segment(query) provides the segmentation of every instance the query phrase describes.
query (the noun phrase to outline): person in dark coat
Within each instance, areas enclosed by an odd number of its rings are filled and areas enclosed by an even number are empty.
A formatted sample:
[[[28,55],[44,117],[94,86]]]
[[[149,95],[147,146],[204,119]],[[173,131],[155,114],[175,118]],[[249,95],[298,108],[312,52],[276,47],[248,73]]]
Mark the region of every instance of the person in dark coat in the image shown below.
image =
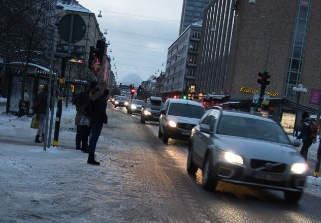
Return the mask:
[[[304,111],[302,115],[301,126],[301,131],[297,139],[302,139],[303,144],[301,149],[300,152],[300,153],[305,159],[307,162],[307,156],[309,147],[312,145],[313,141],[313,139],[307,137],[307,132],[309,131],[309,127],[311,122],[310,116],[309,116],[308,112]]]
[[[97,86],[98,82],[96,81],[92,81],[85,91],[80,92],[74,99],[73,102],[75,104],[76,108],[75,124],[77,128],[76,139],[76,150],[80,150],[86,153],[88,153],[88,139],[90,131],[90,125],[85,125],[82,123],[80,123],[81,118],[84,116],[89,119],[89,97],[90,91],[94,89],[93,88]]]
[[[39,121],[39,124],[37,132],[35,139],[35,143],[41,143],[40,136],[41,136],[43,140],[44,136],[44,128],[46,117],[47,102],[48,92],[48,86],[49,85],[45,84],[42,90],[37,96],[34,103],[35,106],[33,108]]]
[[[108,95],[108,89],[106,92],[106,88],[107,84],[105,80],[100,80],[97,87],[96,87],[90,92],[89,99],[89,117],[91,125],[91,136],[89,142],[89,153],[87,163],[89,164],[96,165],[100,165],[100,163],[95,160],[95,153],[96,145],[102,130],[103,124],[107,124],[107,116],[106,112],[107,102],[106,98]]]

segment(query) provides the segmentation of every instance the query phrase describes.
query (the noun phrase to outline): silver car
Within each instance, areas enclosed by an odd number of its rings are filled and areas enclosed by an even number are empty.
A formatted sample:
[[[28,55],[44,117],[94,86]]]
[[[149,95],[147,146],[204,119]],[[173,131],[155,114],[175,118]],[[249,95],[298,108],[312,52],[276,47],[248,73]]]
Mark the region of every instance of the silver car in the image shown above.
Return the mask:
[[[207,111],[202,118],[197,126],[193,128],[189,146],[189,150],[187,162],[187,172],[194,175],[199,167],[202,171],[202,187],[207,190],[215,189],[219,180],[231,183],[284,191],[285,199],[291,202],[295,202],[299,200],[302,194],[306,179],[308,165],[292,145],[299,146],[298,142],[290,140],[280,125],[271,119],[256,115],[245,113],[213,109]]]

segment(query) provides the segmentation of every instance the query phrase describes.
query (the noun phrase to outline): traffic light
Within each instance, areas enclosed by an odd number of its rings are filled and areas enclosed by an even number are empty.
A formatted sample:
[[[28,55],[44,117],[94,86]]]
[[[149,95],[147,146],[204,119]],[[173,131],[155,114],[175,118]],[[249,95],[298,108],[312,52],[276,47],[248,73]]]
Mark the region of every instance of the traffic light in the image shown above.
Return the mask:
[[[260,77],[257,81],[258,83],[264,86],[269,85],[270,83],[269,78],[272,76],[267,73],[269,72],[264,71],[266,72],[261,73],[260,71],[258,75]]]
[[[100,64],[102,64],[104,57],[106,49],[106,42],[103,40],[97,40],[96,47],[97,51],[96,54],[96,58],[97,56],[100,62]]]
[[[182,95],[182,99],[186,100],[187,99],[187,95],[183,94],[185,95]]]
[[[95,50],[94,46],[90,46],[90,50],[88,62],[88,68],[91,69],[92,68],[92,64],[95,58]]]

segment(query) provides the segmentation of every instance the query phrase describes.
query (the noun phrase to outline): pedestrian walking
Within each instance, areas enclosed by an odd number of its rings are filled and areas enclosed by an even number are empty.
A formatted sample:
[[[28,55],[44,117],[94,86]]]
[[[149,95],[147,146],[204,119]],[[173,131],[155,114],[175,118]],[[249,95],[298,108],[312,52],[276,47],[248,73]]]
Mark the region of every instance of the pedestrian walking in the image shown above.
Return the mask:
[[[308,151],[313,142],[315,141],[316,137],[316,131],[315,126],[312,122],[310,118],[309,113],[305,111],[302,115],[301,126],[301,131],[297,138],[298,139],[302,139],[303,144],[301,149],[300,152],[300,154],[305,158],[306,162],[307,160]]]
[[[100,80],[97,87],[96,87],[90,92],[89,99],[89,116],[91,127],[91,134],[89,142],[89,153],[87,163],[89,164],[96,165],[100,165],[100,163],[95,160],[95,153],[96,145],[102,130],[103,124],[107,124],[107,116],[106,112],[107,102],[106,98],[108,95],[108,91],[106,88],[107,84],[105,80]]]
[[[35,112],[38,120],[39,120],[39,124],[37,132],[35,139],[35,143],[41,143],[44,138],[44,128],[46,117],[47,102],[48,90],[48,86],[46,83],[43,88],[37,96],[34,103],[32,108]],[[42,138],[40,141],[40,137]]]

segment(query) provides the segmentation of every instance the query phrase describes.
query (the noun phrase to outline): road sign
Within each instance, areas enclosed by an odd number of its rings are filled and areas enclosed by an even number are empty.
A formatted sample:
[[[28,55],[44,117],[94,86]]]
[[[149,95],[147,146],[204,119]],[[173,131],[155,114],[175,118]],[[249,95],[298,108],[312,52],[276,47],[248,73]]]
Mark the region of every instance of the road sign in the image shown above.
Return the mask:
[[[253,104],[258,104],[260,95],[255,93],[254,95],[253,93],[253,99],[252,100]]]
[[[60,36],[65,42],[70,43],[76,43],[82,40],[85,35],[86,31],[86,25],[84,21],[80,15],[76,14],[67,14],[60,19],[58,26],[58,32]]]
[[[262,104],[264,105],[268,105],[269,103],[269,95],[265,94],[263,97]]]

